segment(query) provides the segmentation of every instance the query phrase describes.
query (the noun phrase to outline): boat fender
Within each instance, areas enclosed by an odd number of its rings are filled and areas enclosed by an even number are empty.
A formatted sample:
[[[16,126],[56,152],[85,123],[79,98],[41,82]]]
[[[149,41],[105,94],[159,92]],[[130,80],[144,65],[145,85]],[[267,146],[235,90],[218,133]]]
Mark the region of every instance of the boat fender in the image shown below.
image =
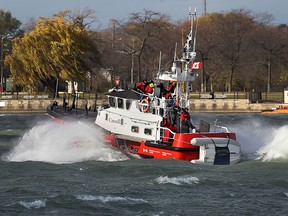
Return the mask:
[[[150,104],[147,98],[145,98],[141,100],[141,106],[139,107],[140,111],[141,111],[145,113],[149,110],[150,106]]]

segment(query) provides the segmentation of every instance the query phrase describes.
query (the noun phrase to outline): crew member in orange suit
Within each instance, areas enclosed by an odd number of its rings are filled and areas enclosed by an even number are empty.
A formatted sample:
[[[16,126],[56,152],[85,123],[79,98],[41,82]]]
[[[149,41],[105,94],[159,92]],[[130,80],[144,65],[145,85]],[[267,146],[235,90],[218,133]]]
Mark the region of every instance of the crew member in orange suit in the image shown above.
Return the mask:
[[[184,108],[183,110],[182,108],[182,111],[180,115],[180,119],[182,126],[182,128],[188,128],[187,131],[184,132],[189,132],[189,128],[195,129],[193,128],[196,128],[192,125],[191,120],[191,119],[188,108]]]
[[[136,88],[140,90],[144,93],[145,93],[145,89],[147,85],[145,81],[143,79],[142,82],[141,82],[137,84],[136,83]]]
[[[145,87],[145,93],[147,93],[152,94],[154,90],[154,83],[153,82],[149,82],[151,83]]]
[[[173,94],[176,86],[176,82],[172,80],[169,82],[169,84],[168,89],[167,89],[170,94]]]

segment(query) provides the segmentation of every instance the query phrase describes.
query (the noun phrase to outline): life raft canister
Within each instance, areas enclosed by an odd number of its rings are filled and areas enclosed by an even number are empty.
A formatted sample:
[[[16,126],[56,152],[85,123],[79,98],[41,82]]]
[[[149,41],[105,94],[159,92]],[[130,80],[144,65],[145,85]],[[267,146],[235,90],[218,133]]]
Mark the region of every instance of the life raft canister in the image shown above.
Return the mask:
[[[150,106],[150,104],[147,98],[145,98],[141,100],[141,103],[139,107],[140,111],[145,113],[149,110]]]

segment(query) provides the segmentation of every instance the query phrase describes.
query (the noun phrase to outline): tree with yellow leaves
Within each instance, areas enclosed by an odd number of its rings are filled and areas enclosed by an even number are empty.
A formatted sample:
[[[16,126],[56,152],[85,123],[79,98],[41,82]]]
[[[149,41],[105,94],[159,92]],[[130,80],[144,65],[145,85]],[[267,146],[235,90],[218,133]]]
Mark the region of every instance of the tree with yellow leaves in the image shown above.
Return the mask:
[[[96,45],[92,39],[92,34],[81,24],[68,21],[64,18],[65,13],[62,13],[52,18],[45,18],[41,17],[38,21],[34,30],[25,34],[23,38],[14,38],[13,43],[12,54],[6,57],[5,64],[9,65],[14,82],[17,85],[31,85],[39,81],[48,86],[49,81],[59,79],[65,81],[79,82],[80,81],[87,82],[87,73],[92,72],[92,68],[100,64],[100,55],[96,46]]]

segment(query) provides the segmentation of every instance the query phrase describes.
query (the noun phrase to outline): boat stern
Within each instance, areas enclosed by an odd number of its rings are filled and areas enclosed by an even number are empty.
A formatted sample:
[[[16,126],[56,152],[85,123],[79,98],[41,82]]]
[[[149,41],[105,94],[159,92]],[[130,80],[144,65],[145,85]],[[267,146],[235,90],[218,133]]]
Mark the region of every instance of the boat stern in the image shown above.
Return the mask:
[[[195,146],[199,146],[199,159],[197,160],[191,160],[192,163],[208,164],[217,165],[225,165],[234,164],[240,161],[240,145],[236,140],[228,138],[212,137],[203,137],[199,138],[193,138],[190,143]]]

